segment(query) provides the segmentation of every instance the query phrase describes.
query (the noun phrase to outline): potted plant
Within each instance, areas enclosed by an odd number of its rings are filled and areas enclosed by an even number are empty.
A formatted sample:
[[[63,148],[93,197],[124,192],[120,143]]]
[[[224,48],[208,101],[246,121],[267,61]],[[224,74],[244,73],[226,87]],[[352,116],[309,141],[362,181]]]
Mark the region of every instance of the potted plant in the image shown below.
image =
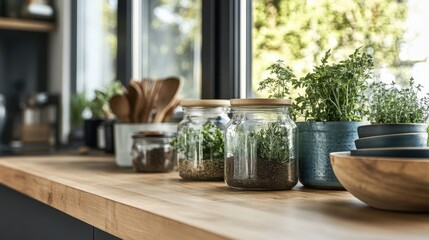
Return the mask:
[[[359,48],[345,60],[335,63],[329,64],[328,60],[331,55],[330,50],[325,53],[320,65],[316,66],[312,72],[301,78],[295,78],[290,69],[281,62],[277,62],[270,67],[276,79],[286,79],[286,84],[278,85],[278,88],[287,88],[282,92],[289,93],[289,87],[304,90],[303,94],[299,94],[294,103],[294,114],[296,118],[302,118],[305,122],[298,122],[299,142],[299,178],[303,186],[319,188],[342,189],[332,170],[329,159],[329,152],[344,151],[354,148],[354,141],[357,137],[357,127],[364,124],[362,120],[367,112],[365,105],[367,101],[365,94],[368,80],[371,76],[373,68],[373,61],[371,56],[365,53]],[[260,85],[262,89],[267,89],[271,85],[263,86],[273,80],[268,79]]]
[[[69,137],[70,142],[78,142],[83,140],[84,138],[83,123],[84,123],[83,118],[82,116],[84,112],[88,105],[88,101],[86,97],[85,93],[77,93],[71,98],[70,107],[70,115],[71,131]]]
[[[109,107],[108,102],[110,98],[114,95],[122,93],[122,86],[120,82],[115,81],[110,84],[106,86],[103,90],[94,90],[94,97],[88,103],[88,108],[91,113],[91,118],[85,119],[84,124],[85,139],[85,143],[88,147],[97,148],[99,139],[98,138],[98,128],[103,122],[108,126],[112,125],[110,128],[113,134],[113,128],[111,117],[112,114]],[[113,147],[113,139],[108,139],[105,143],[110,142]]]
[[[421,147],[427,145],[427,121],[429,117],[429,93],[422,97],[419,96],[422,90],[422,86],[418,84],[417,85],[412,77],[407,88],[399,88],[395,82],[388,84],[380,82],[375,82],[370,85],[370,90],[368,119],[372,125],[359,126],[358,131],[360,140],[378,136],[389,135],[384,137],[395,137],[397,141],[399,138],[406,137],[409,139],[404,144],[404,147]],[[387,142],[385,144],[396,144]]]

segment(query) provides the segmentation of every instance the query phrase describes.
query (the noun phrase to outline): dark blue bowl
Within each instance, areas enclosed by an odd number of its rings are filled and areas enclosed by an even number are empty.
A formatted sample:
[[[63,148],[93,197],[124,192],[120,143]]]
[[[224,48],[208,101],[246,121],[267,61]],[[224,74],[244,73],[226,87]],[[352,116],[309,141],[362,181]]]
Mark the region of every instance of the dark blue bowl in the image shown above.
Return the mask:
[[[429,148],[427,147],[424,147],[420,148],[391,148],[365,149],[351,150],[351,155],[354,156],[361,156],[382,157],[407,158],[429,158]]]
[[[370,137],[362,138],[355,140],[355,144],[357,149],[380,148],[406,147],[423,147],[427,146],[428,133],[424,132],[425,133],[411,133],[397,134],[385,135]]]
[[[359,138],[363,138],[376,136],[383,135],[399,134],[406,133],[425,133],[427,130],[428,126],[427,124],[419,123],[411,123],[409,124],[405,123],[401,123],[399,124],[375,124],[360,126],[358,128],[358,132]]]

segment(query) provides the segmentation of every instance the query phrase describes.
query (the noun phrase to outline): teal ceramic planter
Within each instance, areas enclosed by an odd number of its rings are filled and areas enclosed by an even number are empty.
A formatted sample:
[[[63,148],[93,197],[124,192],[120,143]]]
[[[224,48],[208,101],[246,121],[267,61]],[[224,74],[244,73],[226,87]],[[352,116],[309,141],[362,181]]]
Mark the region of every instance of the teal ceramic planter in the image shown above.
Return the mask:
[[[299,135],[299,179],[302,184],[307,187],[330,189],[343,189],[333,172],[329,158],[329,153],[343,151],[348,151],[355,148],[354,140],[358,139],[357,128],[362,125],[367,124],[363,122],[300,122],[297,123]]]

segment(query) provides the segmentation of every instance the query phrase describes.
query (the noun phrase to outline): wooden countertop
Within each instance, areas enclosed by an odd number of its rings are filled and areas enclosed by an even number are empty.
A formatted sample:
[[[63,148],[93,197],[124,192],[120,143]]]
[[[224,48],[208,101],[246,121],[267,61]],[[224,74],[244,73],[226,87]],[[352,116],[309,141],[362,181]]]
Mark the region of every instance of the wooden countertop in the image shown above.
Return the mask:
[[[181,180],[177,173],[161,174],[138,174],[129,169],[120,169],[115,166],[113,158],[97,157],[51,156],[47,157],[22,157],[0,158],[0,183],[5,185],[118,237],[128,239],[295,239],[429,239],[429,214],[411,214],[382,211],[368,207],[345,191],[333,191],[313,190],[297,187],[291,191],[263,192],[235,191],[229,188],[222,182],[191,182]]]

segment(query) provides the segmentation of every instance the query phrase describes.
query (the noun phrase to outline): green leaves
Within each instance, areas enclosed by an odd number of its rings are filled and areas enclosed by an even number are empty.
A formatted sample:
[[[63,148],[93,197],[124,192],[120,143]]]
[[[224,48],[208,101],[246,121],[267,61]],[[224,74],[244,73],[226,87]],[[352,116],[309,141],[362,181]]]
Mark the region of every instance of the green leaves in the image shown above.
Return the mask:
[[[293,145],[293,133],[294,129],[286,125],[287,123],[283,121],[281,117],[272,122],[260,122],[260,127],[248,129],[247,126],[241,125],[235,129],[233,134],[227,132],[230,138],[229,143],[232,147],[231,150],[234,156],[240,156],[246,158],[253,158],[256,156],[258,161],[275,161],[281,163],[287,163],[294,159],[295,155]]]
[[[401,89],[393,82],[390,84],[376,82],[370,85],[371,94],[370,95],[368,120],[372,123],[423,123],[427,121],[429,117],[429,94],[421,98],[417,95],[422,91],[422,86],[415,84],[414,79],[411,78],[409,87]]]
[[[405,66],[399,57],[400,49],[407,29],[406,18],[412,13],[408,7],[408,1],[374,0],[346,1],[329,0],[317,1],[283,0],[253,1],[254,12],[253,19],[254,23],[252,43],[253,47],[253,81],[258,81],[264,79],[267,73],[266,69],[271,63],[266,59],[276,59],[281,55],[297,76],[303,76],[311,70],[316,63],[317,65],[324,54],[323,50],[332,48],[332,54],[329,61],[338,61],[344,59],[358,47],[362,46],[373,51],[375,69],[386,67],[396,74],[398,83],[402,84],[406,78],[401,78],[411,70],[411,65]]]
[[[103,117],[107,118],[110,112],[110,110],[108,104],[109,99],[114,95],[123,93],[122,92],[122,84],[118,81],[114,81],[105,87],[104,90],[95,90],[94,92],[94,96],[92,100],[88,102],[88,106],[92,114],[92,118],[103,118]]]
[[[170,144],[178,151],[184,154],[186,159],[200,159],[200,157],[194,154],[202,154],[202,160],[219,159],[224,159],[224,138],[222,130],[211,122],[208,122],[204,124],[202,129],[200,130],[190,127],[184,127],[184,130],[177,135]]]
[[[296,89],[303,89],[305,94],[300,94],[295,100],[294,111],[309,121],[359,121],[364,117],[367,112],[365,105],[366,100],[365,91],[367,88],[367,80],[371,78],[373,67],[373,61],[372,56],[363,52],[358,48],[349,58],[338,63],[329,64],[328,60],[331,55],[330,50],[325,53],[321,60],[321,64],[314,67],[313,72],[309,73],[304,77],[297,79],[289,68],[279,61],[270,66],[271,73],[275,76],[266,79],[260,83],[258,90],[268,90],[271,98],[285,98],[289,92],[289,85]]]
[[[328,60],[330,56],[330,51],[327,51],[322,59],[321,65],[315,67],[313,71],[297,81],[295,87],[305,89],[305,94],[296,99],[296,108],[303,116],[306,120],[313,121],[360,121],[366,114],[365,102],[367,101],[365,94],[367,87],[367,80],[371,78],[373,67],[373,62],[371,56],[363,52],[358,47],[353,54],[349,55],[349,58],[338,63],[328,64]]]
[[[283,63],[285,62],[279,60],[269,67],[270,73],[274,77],[269,77],[259,82],[259,86],[257,90],[260,91],[266,90],[269,94],[269,98],[286,98],[290,94],[289,90],[290,84],[296,81],[296,77],[290,68]]]
[[[257,132],[253,136],[255,140],[257,147],[257,154],[260,159],[277,161],[278,162],[288,162],[290,157],[290,151],[291,151],[289,143],[289,137],[288,129],[284,127],[281,123],[277,122],[268,123],[268,125]]]

